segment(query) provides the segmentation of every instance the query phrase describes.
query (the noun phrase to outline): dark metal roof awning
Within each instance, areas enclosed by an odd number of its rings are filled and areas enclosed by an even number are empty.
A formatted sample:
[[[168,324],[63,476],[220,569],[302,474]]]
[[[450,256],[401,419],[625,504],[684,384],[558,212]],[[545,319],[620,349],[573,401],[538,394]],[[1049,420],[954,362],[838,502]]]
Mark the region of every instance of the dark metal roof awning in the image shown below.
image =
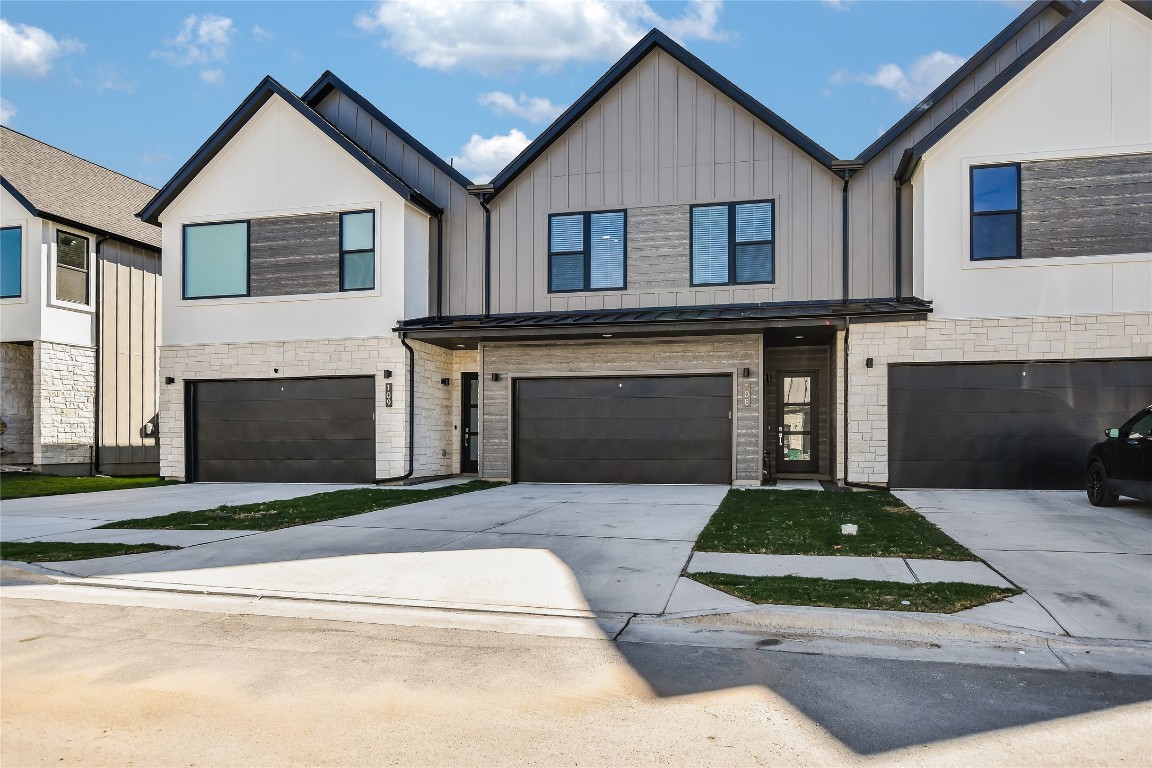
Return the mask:
[[[851,301],[827,301],[583,311],[428,317],[402,321],[395,330],[411,338],[446,347],[473,347],[479,341],[504,341],[593,338],[611,336],[651,336],[671,334],[708,334],[754,332],[766,328],[805,326],[843,326],[851,322],[922,319],[931,311],[931,303],[914,297],[899,299],[874,299]]]

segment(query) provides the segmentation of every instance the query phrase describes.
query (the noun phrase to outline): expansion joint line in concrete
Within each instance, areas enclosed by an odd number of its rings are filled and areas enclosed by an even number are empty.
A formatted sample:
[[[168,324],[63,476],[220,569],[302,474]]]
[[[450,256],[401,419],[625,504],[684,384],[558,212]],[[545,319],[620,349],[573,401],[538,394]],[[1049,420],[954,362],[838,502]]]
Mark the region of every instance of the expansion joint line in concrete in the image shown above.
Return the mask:
[[[922,583],[920,579],[911,566],[907,558],[902,558],[902,561],[905,565],[910,574],[914,580],[914,583]]]

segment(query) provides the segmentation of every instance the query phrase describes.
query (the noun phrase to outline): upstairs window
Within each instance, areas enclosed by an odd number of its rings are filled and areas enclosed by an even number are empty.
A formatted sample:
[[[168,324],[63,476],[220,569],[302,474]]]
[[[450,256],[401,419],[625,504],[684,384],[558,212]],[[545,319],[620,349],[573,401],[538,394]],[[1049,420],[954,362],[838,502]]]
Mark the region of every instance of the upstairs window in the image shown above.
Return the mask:
[[[22,290],[22,229],[18,226],[0,228],[0,298],[13,298],[21,296]]]
[[[249,225],[247,221],[184,225],[184,244],[183,297],[187,299],[245,296],[249,294]]]
[[[1020,164],[999,164],[970,167],[971,227],[970,231],[971,251],[971,261],[1021,258],[1020,173]]]
[[[363,211],[341,214],[340,225],[340,282],[342,291],[363,290],[374,289],[375,241],[374,211]]]
[[[691,286],[769,283],[774,282],[774,201],[752,202],[693,206],[691,210]]]
[[[55,294],[57,300],[86,305],[89,301],[88,291],[89,279],[89,242],[87,238],[69,233],[62,230],[57,230],[56,239]]]
[[[604,212],[551,215],[549,219],[549,292],[559,292],[616,290],[625,288],[626,216],[625,211],[608,211]]]

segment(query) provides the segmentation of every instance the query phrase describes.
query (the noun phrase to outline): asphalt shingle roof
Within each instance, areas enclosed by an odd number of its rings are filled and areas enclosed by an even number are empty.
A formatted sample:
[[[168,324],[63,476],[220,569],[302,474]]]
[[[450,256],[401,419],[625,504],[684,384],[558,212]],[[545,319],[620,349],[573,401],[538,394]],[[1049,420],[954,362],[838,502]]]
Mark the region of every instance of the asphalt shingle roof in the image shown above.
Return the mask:
[[[5,127],[0,127],[0,175],[45,216],[65,219],[158,248],[161,244],[161,229],[137,218],[136,214],[157,192],[154,188]]]

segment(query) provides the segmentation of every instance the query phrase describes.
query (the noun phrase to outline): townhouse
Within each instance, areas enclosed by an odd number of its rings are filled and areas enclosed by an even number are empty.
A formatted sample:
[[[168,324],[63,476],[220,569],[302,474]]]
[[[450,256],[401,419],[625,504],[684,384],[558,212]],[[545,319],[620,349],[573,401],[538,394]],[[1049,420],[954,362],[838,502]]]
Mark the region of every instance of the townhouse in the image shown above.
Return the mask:
[[[299,97],[267,78],[140,213],[163,230],[165,281],[160,394],[161,474],[187,480],[393,481],[460,473],[513,481],[761,484],[778,477],[929,487],[1077,487],[1086,449],[1101,429],[1152,400],[1152,69],[1152,21],[1146,4],[1037,2],[859,157],[841,161],[658,30],[648,34],[489,184],[473,184],[331,72]]]

